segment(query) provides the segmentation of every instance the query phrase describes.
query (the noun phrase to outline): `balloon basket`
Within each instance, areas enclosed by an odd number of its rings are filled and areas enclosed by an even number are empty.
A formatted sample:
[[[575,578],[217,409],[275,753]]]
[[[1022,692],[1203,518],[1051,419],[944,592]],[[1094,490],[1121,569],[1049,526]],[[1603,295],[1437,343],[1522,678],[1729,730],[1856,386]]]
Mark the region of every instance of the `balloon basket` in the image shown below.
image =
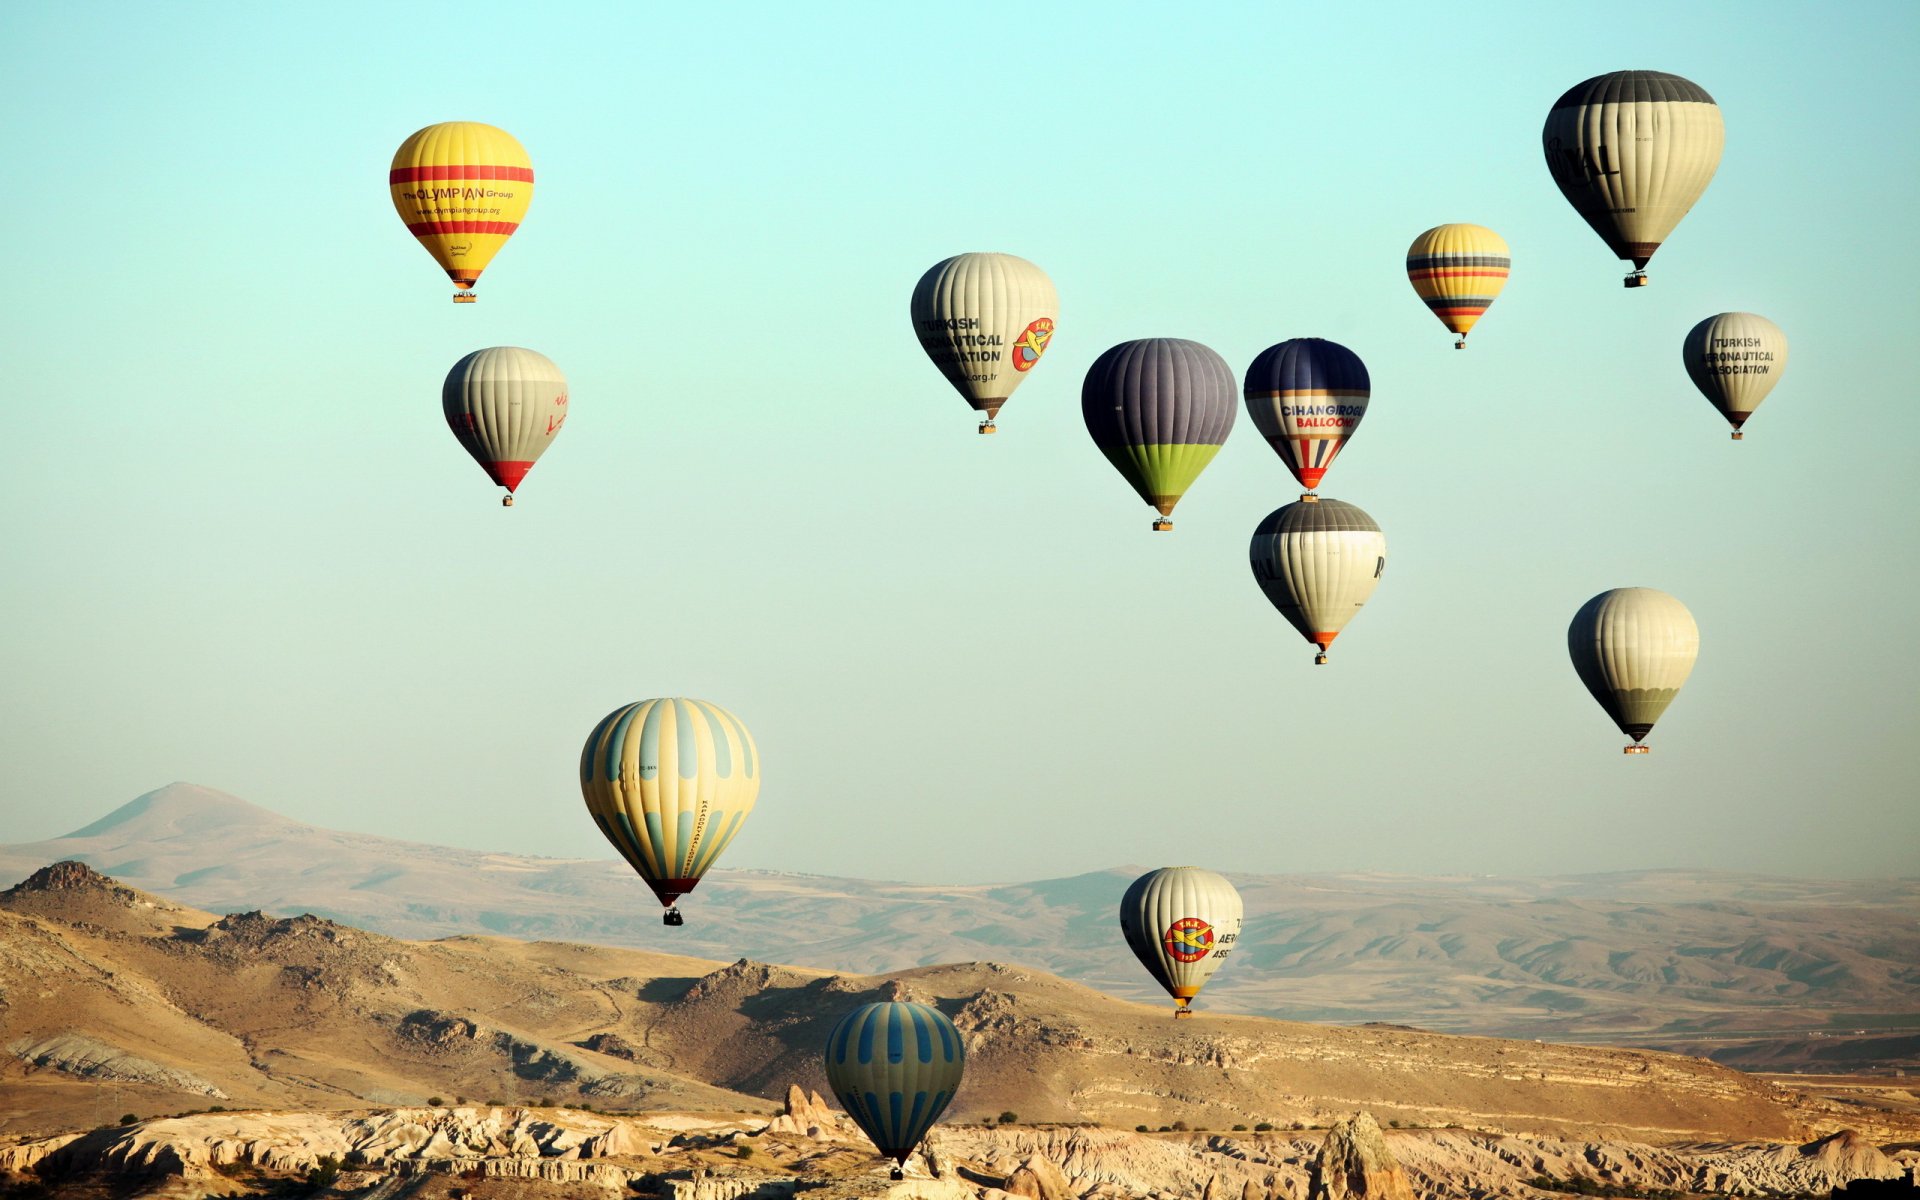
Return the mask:
[[[1323,651],[1315,655],[1314,659],[1315,665],[1327,665],[1329,659],[1326,653]]]
[[[1464,336],[1453,344],[1456,350],[1462,350],[1466,348],[1466,342]]]
[[[460,290],[453,294],[452,301],[457,304],[470,304],[477,302],[477,296],[474,292],[467,290]]]
[[[1152,530],[1158,532],[1166,532],[1173,530],[1173,524],[1170,519],[1162,518],[1158,518],[1152,522]]]
[[[893,1181],[900,1181],[905,1179],[904,1171],[901,1166],[895,1165],[890,1170],[890,1179]]]
[[[1174,1013],[1175,1019],[1188,1019],[1194,1016],[1193,1010],[1187,1007],[1178,1007]]]
[[[514,504],[514,500],[513,495],[509,494],[502,497],[502,507],[512,507]]]
[[[1740,441],[1744,439],[1743,431],[1736,430],[1731,433],[1731,440],[1736,441]]]
[[[1649,278],[1642,272],[1637,271],[1626,276],[1623,282],[1623,286],[1630,289],[1648,286]]]
[[[1313,504],[1318,503],[1320,499],[1315,493],[1309,492],[1303,492],[1299,498],[1300,502]]]
[[[1627,746],[1623,748],[1623,754],[1630,755],[1644,755],[1650,753],[1650,747],[1645,745],[1636,743]]]
[[[991,419],[981,421],[977,432],[981,435],[991,435],[997,433],[997,427]]]
[[[677,907],[669,907],[663,915],[663,925],[670,927],[678,927],[684,925],[684,919]]]

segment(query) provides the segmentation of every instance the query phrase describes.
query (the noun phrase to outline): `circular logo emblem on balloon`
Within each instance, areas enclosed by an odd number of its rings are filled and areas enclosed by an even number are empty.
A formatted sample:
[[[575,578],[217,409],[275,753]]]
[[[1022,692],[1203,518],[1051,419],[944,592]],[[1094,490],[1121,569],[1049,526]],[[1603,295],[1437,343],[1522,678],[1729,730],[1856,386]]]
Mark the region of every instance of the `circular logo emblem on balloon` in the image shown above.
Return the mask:
[[[1215,939],[1213,927],[1208,923],[1197,918],[1181,918],[1168,927],[1162,939],[1164,949],[1171,958],[1182,963],[1191,963],[1207,957],[1213,951]]]
[[[1017,372],[1029,371],[1042,357],[1050,341],[1054,328],[1054,319],[1043,317],[1031,322],[1015,341],[1011,360]]]

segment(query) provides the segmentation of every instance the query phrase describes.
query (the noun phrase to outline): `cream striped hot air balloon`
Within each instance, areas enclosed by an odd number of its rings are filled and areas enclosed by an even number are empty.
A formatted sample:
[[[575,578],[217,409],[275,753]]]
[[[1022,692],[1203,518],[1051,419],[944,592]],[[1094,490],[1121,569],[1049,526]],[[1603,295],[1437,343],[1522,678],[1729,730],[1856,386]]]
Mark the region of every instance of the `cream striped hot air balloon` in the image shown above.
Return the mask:
[[[1743,439],[1743,426],[1777,382],[1787,363],[1788,343],[1784,332],[1767,318],[1748,312],[1727,312],[1703,320],[1690,330],[1683,344],[1683,364],[1695,385],[1733,427],[1732,440]]]
[[[617,708],[600,722],[586,741],[580,764],[580,782],[587,808],[601,831],[666,906],[665,925],[683,924],[675,900],[693,889],[737,834],[755,804],[761,781],[756,747],[744,724],[728,710],[704,701],[677,697],[645,700]]]
[[[1308,641],[1318,647],[1315,664],[1326,664],[1328,646],[1371,596],[1384,569],[1386,550],[1385,536],[1372,518],[1356,506],[1333,499],[1308,499],[1278,508],[1259,523],[1252,537],[1249,550],[1252,573],[1270,602]]]
[[[389,170],[390,196],[398,214],[414,236],[456,284],[455,302],[474,302],[472,288],[480,274],[525,218],[533,190],[533,172],[526,151],[513,136],[494,126],[476,122],[447,122],[425,127],[407,138],[395,153]]]
[[[515,490],[561,430],[570,409],[567,378],[551,360],[538,352],[518,347],[493,347],[469,353],[455,364],[442,384],[443,413],[454,435],[494,481],[508,491],[501,503],[511,507]]]
[[[1646,284],[1645,265],[1707,188],[1720,160],[1725,138],[1721,111],[1706,90],[1679,76],[1656,71],[1630,70],[1594,77],[1568,90],[1552,105],[1541,134],[1547,165],[1564,196],[1619,258],[1632,260],[1635,270],[1624,281],[1629,288]]]
[[[1699,630],[1689,610],[1673,596],[1651,588],[1631,587],[1610,590],[1592,598],[1578,610],[1568,629],[1568,649],[1578,676],[1599,704],[1633,742],[1623,750],[1628,754],[1646,754],[1649,748],[1641,744],[1689,676],[1698,654]]]
[[[1004,253],[966,253],[941,261],[919,279],[910,302],[910,314],[920,345],[941,372],[975,411],[986,413],[978,432],[988,434],[996,432],[995,418],[1003,404],[1034,369],[1051,343],[1059,310],[1056,292],[1045,272],[1028,260]]]
[[[1406,268],[1411,285],[1437,319],[1458,337],[1454,348],[1465,349],[1466,337],[1504,287],[1510,272],[1510,251],[1503,238],[1492,230],[1476,224],[1455,223],[1438,226],[1419,234],[1407,251]]]
[[[1196,866],[1160,868],[1132,882],[1121,901],[1119,917],[1124,939],[1139,960],[1176,1001],[1175,1017],[1191,1017],[1191,1002],[1229,956],[1241,931],[1243,908],[1239,894],[1223,876]]]

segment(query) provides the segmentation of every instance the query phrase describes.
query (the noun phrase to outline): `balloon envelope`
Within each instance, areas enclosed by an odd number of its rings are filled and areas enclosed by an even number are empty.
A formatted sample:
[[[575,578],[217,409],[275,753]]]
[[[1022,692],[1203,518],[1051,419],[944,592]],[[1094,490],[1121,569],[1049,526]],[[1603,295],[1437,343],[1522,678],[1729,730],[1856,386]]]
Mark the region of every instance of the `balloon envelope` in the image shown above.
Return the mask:
[[[390,196],[398,214],[414,236],[462,290],[470,287],[525,218],[533,190],[533,174],[528,156],[519,142],[503,130],[478,122],[446,122],[425,127],[407,138],[395,153],[390,169]],[[456,299],[471,299],[470,295],[456,294]]]
[[[1788,360],[1788,343],[1783,331],[1768,319],[1753,313],[1729,312],[1710,317],[1691,328],[1683,344],[1683,363],[1694,384],[1732,426],[1739,440],[1744,424],[1776,384]]]
[[[453,365],[442,385],[443,414],[455,436],[494,481],[512,494],[561,429],[570,408],[566,377],[554,363],[539,352],[517,347],[493,347],[469,353]]]
[[[1551,107],[1542,134],[1547,165],[1564,196],[1617,256],[1642,269],[1705,190],[1718,165],[1725,139],[1721,112],[1708,92],[1682,77],[1661,72],[1633,70],[1593,77],[1568,90]]]
[[[1633,587],[1610,590],[1592,598],[1578,610],[1568,629],[1568,651],[1580,679],[1607,714],[1637,744],[1649,733],[1692,671],[1698,651],[1700,633],[1687,607],[1669,594],[1650,588]]]
[[[824,1064],[828,1082],[840,1103],[883,1154],[903,1164],[954,1097],[964,1072],[964,1051],[959,1034],[948,1018],[931,1006],[910,1002],[884,1002],[864,1005],[845,1015],[828,1035]]]
[[[1280,614],[1322,652],[1315,661],[1325,663],[1327,647],[1370,597],[1384,569],[1387,545],[1377,523],[1359,507],[1332,499],[1294,502],[1272,512],[1257,525],[1248,548],[1254,579]]]
[[[1121,343],[1104,352],[1089,369],[1082,388],[1083,419],[1094,442],[1141,497],[1166,517],[1216,454],[1232,428],[1235,414],[1235,380],[1225,360],[1205,345],[1182,339],[1154,338]],[[1171,528],[1164,519],[1155,528]]]
[[[1370,396],[1370,378],[1361,358],[1339,343],[1317,338],[1294,338],[1270,347],[1256,357],[1244,377],[1243,396],[1253,423],[1304,488],[1315,489],[1365,415]]]
[[[743,723],[727,709],[705,701],[677,697],[645,700],[618,708],[601,720],[586,741],[580,764],[580,782],[586,806],[602,832],[667,907],[694,887],[737,834],[754,805],[761,782],[756,746]]]
[[[916,284],[910,305],[911,319],[924,352],[972,408],[989,416],[982,432],[992,430],[991,419],[1039,361],[1051,343],[1058,314],[1057,294],[1045,272],[1025,259],[1002,253],[968,253],[946,259],[929,269]]]
[[[1407,252],[1406,269],[1411,285],[1433,314],[1451,331],[1460,336],[1455,347],[1464,348],[1466,336],[1505,286],[1510,270],[1510,250],[1500,235],[1481,225],[1459,223],[1440,225],[1417,236]]]
[[[1143,875],[1130,885],[1120,904],[1120,923],[1126,943],[1152,976],[1176,999],[1176,1015],[1188,1015],[1191,1001],[1230,954],[1240,933],[1243,916],[1242,898],[1225,878],[1201,867],[1165,867]]]

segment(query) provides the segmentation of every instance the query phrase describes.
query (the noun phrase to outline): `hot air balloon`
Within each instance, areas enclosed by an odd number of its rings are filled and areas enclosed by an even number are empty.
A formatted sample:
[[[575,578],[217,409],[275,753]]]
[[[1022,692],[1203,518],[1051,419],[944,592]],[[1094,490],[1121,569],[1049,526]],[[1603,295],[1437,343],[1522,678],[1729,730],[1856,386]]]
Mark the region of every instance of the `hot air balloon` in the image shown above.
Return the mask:
[[[1680,76],[1636,69],[1597,76],[1571,88],[1552,105],[1542,133],[1547,165],[1564,196],[1619,258],[1632,260],[1635,269],[1624,281],[1629,288],[1646,284],[1645,265],[1705,190],[1721,158],[1725,130],[1718,106],[1704,89]]]
[[[1644,755],[1650,749],[1641,743],[1689,676],[1697,656],[1699,641],[1698,627],[1688,609],[1673,596],[1651,588],[1633,587],[1607,590],[1580,607],[1568,629],[1568,650],[1580,679],[1604,710],[1633,741],[1623,753]]]
[[[581,787],[587,807],[601,831],[667,907],[662,922],[670,927],[684,924],[675,899],[691,891],[731,842],[753,808],[761,782],[756,747],[744,724],[728,710],[705,701],[677,697],[645,700],[620,707],[599,722],[585,743],[580,766]]]
[[[1361,358],[1339,343],[1317,338],[1295,338],[1270,347],[1257,356],[1246,373],[1243,394],[1252,421],[1303,487],[1314,489],[1364,417],[1370,398],[1370,379]],[[1302,499],[1310,502],[1317,498],[1303,494]]]
[[[1683,363],[1696,386],[1733,427],[1732,440],[1743,439],[1743,426],[1774,386],[1788,361],[1788,342],[1778,325],[1754,313],[1727,312],[1703,320],[1690,330],[1683,345]]]
[[[1492,230],[1476,224],[1456,223],[1432,227],[1414,240],[1406,255],[1406,271],[1414,290],[1446,328],[1459,336],[1454,348],[1465,349],[1467,335],[1502,290],[1510,272],[1510,251],[1504,240]]]
[[[1216,352],[1196,342],[1181,339],[1157,338],[1124,342],[1105,351],[1088,370],[1082,389],[1083,418],[1094,442],[1137,492],[1162,515],[1151,526],[1157,531],[1172,530],[1170,515],[1178,501],[1216,454],[1232,428],[1235,413],[1233,372]]]
[[[551,444],[567,417],[569,400],[566,377],[552,361],[536,351],[516,347],[493,347],[469,353],[454,365],[442,385],[443,414],[456,437],[493,480],[508,491],[501,503],[512,506],[513,494],[535,462]]]
[[[929,269],[916,284],[910,306],[911,319],[922,347],[941,372],[974,410],[986,413],[977,430],[982,434],[995,433],[997,412],[1046,352],[1054,333],[1058,302],[1053,284],[1040,268],[1023,258],[1001,253],[968,253],[946,259]]]
[[[1328,646],[1371,596],[1384,569],[1386,548],[1384,536],[1374,519],[1356,506],[1328,498],[1313,504],[1304,500],[1286,505],[1263,518],[1252,535],[1249,551],[1253,576],[1271,603],[1306,639],[1318,647],[1315,664],[1326,664]]]
[[[901,1179],[905,1162],[954,1097],[963,1075],[964,1051],[959,1033],[946,1016],[929,1006],[909,1001],[864,1004],[845,1015],[828,1035],[824,1064],[828,1082],[837,1099],[883,1155],[895,1159],[892,1178]]]
[[[533,171],[524,147],[508,133],[491,125],[474,122],[444,122],[421,129],[405,140],[394,155],[389,177],[392,202],[408,228],[459,287],[453,298],[456,303],[472,303],[476,297],[469,288],[525,217],[533,190]]]
[[[1239,894],[1225,878],[1209,870],[1186,866],[1161,868],[1140,877],[1130,885],[1120,904],[1120,923],[1126,942],[1151,975],[1175,998],[1177,1018],[1191,1017],[1190,1003],[1232,951],[1242,926],[1243,908]]]

